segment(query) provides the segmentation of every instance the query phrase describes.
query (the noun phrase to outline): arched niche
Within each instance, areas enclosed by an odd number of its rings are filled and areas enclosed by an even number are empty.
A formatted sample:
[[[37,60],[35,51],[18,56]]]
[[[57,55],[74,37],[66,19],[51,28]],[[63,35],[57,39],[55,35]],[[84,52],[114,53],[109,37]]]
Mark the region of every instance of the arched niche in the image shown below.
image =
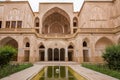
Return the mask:
[[[100,39],[96,41],[95,48],[95,61],[98,62],[103,62],[103,60],[102,55],[105,50],[105,48],[113,44],[113,43],[110,39],[106,37],[104,37],[100,38]]]
[[[55,7],[47,11],[43,17],[42,22],[42,33],[45,34],[69,34],[70,32],[70,19],[68,14],[63,10],[57,7]]]
[[[34,23],[35,27],[39,27],[39,19],[40,18],[36,17]]]
[[[77,17],[74,17],[73,20],[73,27],[78,27],[78,21]]]
[[[0,42],[0,45],[3,46],[4,46],[8,45],[13,47],[17,49],[18,51],[18,43],[14,38],[10,37],[5,37],[7,38],[3,38]],[[12,61],[17,61],[18,53],[17,54],[13,56]]]

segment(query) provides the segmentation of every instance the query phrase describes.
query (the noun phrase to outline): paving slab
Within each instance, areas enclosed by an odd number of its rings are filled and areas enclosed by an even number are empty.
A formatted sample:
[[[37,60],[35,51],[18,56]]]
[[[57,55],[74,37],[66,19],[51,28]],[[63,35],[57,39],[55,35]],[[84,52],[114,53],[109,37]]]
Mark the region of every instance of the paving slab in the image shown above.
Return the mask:
[[[85,77],[89,80],[120,80],[109,76],[95,71],[85,68],[80,65],[69,65],[72,69],[84,77]]]
[[[4,78],[0,79],[3,80],[29,80],[30,77],[38,73],[44,66],[45,65],[34,65],[34,66],[21,71],[13,74]]]

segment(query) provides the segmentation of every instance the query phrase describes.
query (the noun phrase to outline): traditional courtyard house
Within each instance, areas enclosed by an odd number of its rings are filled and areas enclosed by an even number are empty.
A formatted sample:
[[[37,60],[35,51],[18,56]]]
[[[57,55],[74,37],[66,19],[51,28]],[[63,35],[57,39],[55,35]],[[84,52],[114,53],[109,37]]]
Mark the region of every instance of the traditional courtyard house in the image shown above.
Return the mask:
[[[19,62],[28,62],[49,61],[72,61],[81,63],[84,62],[90,62],[99,63],[103,62],[103,60],[101,56],[105,48],[106,47],[113,44],[117,44],[120,43],[120,0],[85,0],[81,9],[79,12],[74,12],[73,7],[73,3],[40,3],[38,12],[33,12],[30,5],[27,1],[13,1],[8,0],[4,1],[0,1],[0,46],[9,45],[11,45],[18,49],[18,53],[13,60],[15,60]]]

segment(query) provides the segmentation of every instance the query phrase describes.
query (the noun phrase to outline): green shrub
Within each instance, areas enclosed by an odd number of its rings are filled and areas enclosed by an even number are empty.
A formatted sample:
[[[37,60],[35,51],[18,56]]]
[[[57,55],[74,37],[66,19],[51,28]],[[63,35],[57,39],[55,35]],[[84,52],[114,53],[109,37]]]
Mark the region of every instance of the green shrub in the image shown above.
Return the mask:
[[[110,69],[109,68],[107,65],[99,64],[93,64],[87,63],[83,63],[82,66],[93,70],[107,75],[117,78],[120,80],[120,71],[118,71]]]
[[[4,67],[0,68],[0,79],[7,76],[19,71],[23,70],[32,66],[34,65],[30,63],[25,63],[21,64],[17,64],[11,65],[12,64],[4,65]]]
[[[6,46],[0,47],[0,67],[9,63],[12,58],[17,52],[17,50],[13,47],[8,45]]]
[[[120,45],[113,45],[111,46],[110,46],[106,48],[104,54],[103,52],[103,57],[105,61],[106,61],[108,66],[109,66],[110,69],[120,70]]]

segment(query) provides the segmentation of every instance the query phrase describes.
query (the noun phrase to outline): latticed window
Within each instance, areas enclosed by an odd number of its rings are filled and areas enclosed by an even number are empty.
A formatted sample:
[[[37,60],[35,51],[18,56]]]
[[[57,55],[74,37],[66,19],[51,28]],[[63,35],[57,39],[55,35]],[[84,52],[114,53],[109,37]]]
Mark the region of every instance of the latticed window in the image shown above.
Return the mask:
[[[17,21],[17,28],[21,28],[22,26],[22,21]]]
[[[6,28],[10,28],[10,21],[6,21]]]
[[[16,21],[12,21],[11,26],[11,28],[15,28],[16,26]]]

